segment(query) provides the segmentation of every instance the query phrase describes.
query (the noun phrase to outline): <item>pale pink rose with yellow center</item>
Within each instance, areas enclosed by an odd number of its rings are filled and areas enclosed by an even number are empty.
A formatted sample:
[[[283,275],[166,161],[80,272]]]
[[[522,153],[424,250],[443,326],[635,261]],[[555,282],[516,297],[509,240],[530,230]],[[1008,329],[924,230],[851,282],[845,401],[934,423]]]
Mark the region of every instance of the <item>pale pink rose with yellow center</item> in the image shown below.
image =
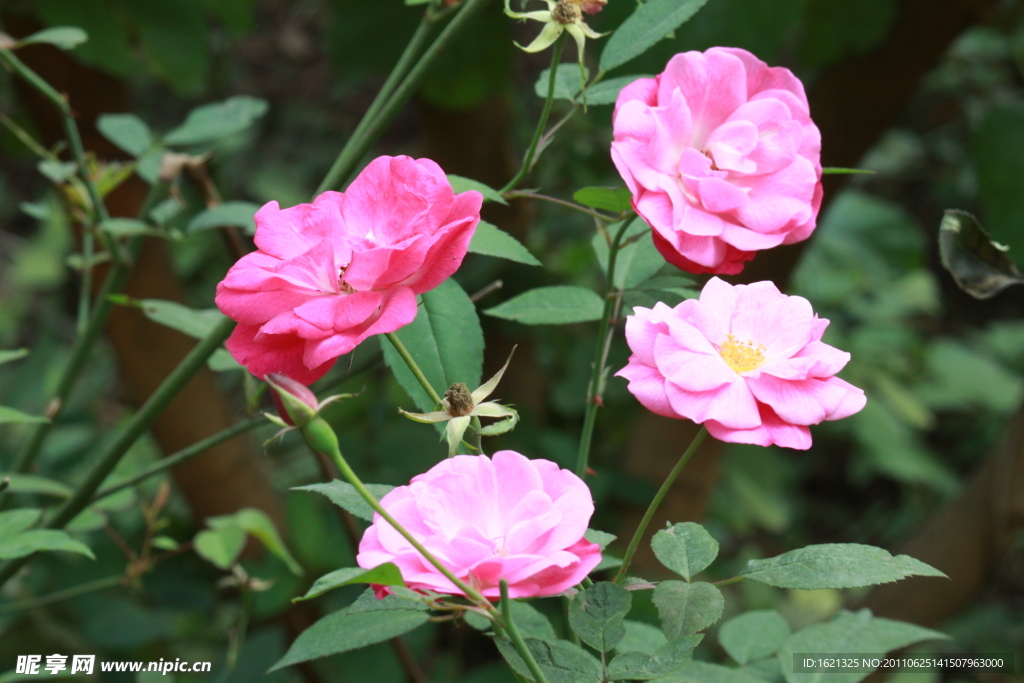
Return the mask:
[[[393,489],[379,501],[386,511],[462,581],[477,587],[485,597],[499,598],[501,579],[507,580],[512,599],[556,595],[581,582],[601,560],[600,547],[584,538],[594,507],[590,490],[578,476],[545,459],[532,460],[512,451],[498,451],[492,457],[459,455],[442,461],[427,472],[413,478],[410,484]],[[360,542],[357,564],[371,569],[389,561],[397,565],[407,586],[449,594],[463,594],[384,519],[377,515]]]
[[[369,336],[394,331],[416,319],[416,295],[432,290],[459,268],[480,217],[482,195],[474,190],[455,195],[442,169],[432,160],[403,157],[379,157],[369,164],[344,192],[324,192],[312,202],[281,210],[277,202],[270,202],[257,211],[255,242],[258,250],[240,259],[217,287],[216,304],[223,313],[239,323],[226,345],[231,354],[257,378],[276,372],[308,385],[325,374],[340,355],[347,354]]]
[[[806,298],[784,295],[770,282],[733,286],[713,277],[705,286],[699,299],[686,300],[674,308],[658,302],[653,309],[636,307],[626,323],[626,337],[632,352],[628,365],[616,374],[629,380],[629,389],[646,408],[660,415],[689,419],[705,425],[711,435],[723,441],[806,449],[812,444],[809,426],[850,416],[865,407],[864,391],[835,376],[847,363],[851,355],[820,341],[829,321],[817,318]]]
[[[703,53],[689,52],[673,56],[662,75],[633,82],[620,92],[613,119],[612,159],[633,195],[633,207],[651,226],[655,244],[667,261],[691,273],[737,274],[756,251],[806,239],[813,231],[821,201],[820,133],[810,117],[808,102],[801,82],[786,68],[768,66],[745,50],[715,47]]]

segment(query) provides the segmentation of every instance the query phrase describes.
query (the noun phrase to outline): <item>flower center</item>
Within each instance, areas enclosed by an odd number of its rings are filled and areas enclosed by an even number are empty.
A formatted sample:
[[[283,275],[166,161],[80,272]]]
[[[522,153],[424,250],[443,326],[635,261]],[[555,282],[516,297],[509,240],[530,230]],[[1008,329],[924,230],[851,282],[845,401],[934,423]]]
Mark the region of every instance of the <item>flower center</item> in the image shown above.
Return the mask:
[[[453,417],[459,417],[469,415],[472,411],[474,407],[474,403],[472,395],[467,386],[463,383],[453,383],[444,396],[445,405],[449,414]]]
[[[737,341],[731,333],[720,347],[720,354],[727,364],[735,371],[739,373],[755,370],[765,363],[765,347],[762,343],[755,347],[752,339],[745,342]]]
[[[569,0],[559,0],[552,12],[552,17],[558,24],[571,24],[581,20],[582,16],[580,7]]]
[[[354,288],[348,283],[344,279],[348,266],[349,265],[347,265],[340,267],[338,277],[338,289],[340,293],[351,294],[355,292]]]

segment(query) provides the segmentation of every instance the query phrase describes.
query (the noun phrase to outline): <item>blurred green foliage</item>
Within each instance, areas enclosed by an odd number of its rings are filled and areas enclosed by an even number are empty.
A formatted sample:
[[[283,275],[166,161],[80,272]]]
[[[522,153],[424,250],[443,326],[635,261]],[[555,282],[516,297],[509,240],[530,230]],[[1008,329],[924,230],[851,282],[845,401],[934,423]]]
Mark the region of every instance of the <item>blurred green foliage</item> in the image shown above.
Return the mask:
[[[815,428],[815,447],[809,453],[729,446],[706,524],[735,566],[784,546],[837,539],[891,546],[903,539],[959,488],[974,466],[995,446],[1024,394],[1024,307],[1017,293],[983,309],[956,292],[936,266],[934,236],[942,209],[953,206],[978,212],[997,240],[1024,251],[1024,86],[1024,19],[1012,8],[962,36],[926,80],[910,108],[862,163],[879,175],[857,178],[833,200],[793,277],[791,291],[805,296],[831,324],[825,340],[853,354],[843,377],[867,390],[869,406],[855,418]],[[269,114],[255,127],[212,145],[214,179],[227,200],[305,202],[417,24],[418,11],[397,1],[309,0],[299,3],[246,0],[26,0],[2,5],[51,26],[80,25],[91,37],[73,56],[132,84],[136,113],[155,131],[170,131],[195,104],[243,93],[270,101]],[[285,652],[291,636],[280,617],[317,576],[353,562],[354,550],[338,517],[322,497],[286,489],[320,480],[318,467],[293,435],[266,445],[266,463],[287,504],[287,544],[306,573],[299,580],[274,556],[242,561],[250,575],[273,582],[268,591],[244,594],[216,587],[222,574],[190,552],[161,563],[135,587],[94,593],[21,615],[0,614],[0,671],[24,652],[97,652],[108,658],[212,660],[219,681],[254,681]],[[5,128],[0,138],[0,348],[32,347],[30,357],[0,367],[0,404],[31,411],[45,403],[74,335],[75,276],[66,265],[75,245],[59,196],[36,171],[33,155]],[[895,0],[712,0],[695,18],[649,52],[609,76],[658,72],[677,51],[734,44],[793,68],[811,84],[825,70],[888,39],[899,5]],[[532,327],[491,319],[485,329],[489,340],[528,340],[545,388],[541,406],[519,406],[524,426],[494,443],[572,466],[590,368],[593,326]],[[495,8],[438,61],[420,96],[432,106],[466,113],[493,97],[510,103],[517,141],[527,138],[539,106],[533,84],[545,61],[522,58],[511,45],[521,32]],[[366,481],[401,485],[445,454],[434,430],[399,417],[394,407],[414,405],[388,371],[376,366],[340,386],[362,396],[327,409],[349,458]],[[504,299],[536,286],[568,283],[593,288],[598,282],[590,219],[541,204],[522,242],[544,262],[544,270],[471,255],[456,279],[470,294],[502,277]],[[83,476],[90,455],[129,414],[119,400],[114,355],[101,344],[39,460],[38,474],[73,484]],[[645,506],[657,484],[622,471],[618,462],[638,408],[621,380],[612,379],[605,398],[594,457],[595,528],[615,532],[625,512]],[[567,122],[533,177],[547,194],[568,198],[581,187],[622,185],[607,159],[611,107],[595,107]],[[2,597],[10,600],[45,594],[123,572],[125,556],[93,520],[74,534],[95,550],[97,562],[74,556],[46,555]],[[415,656],[434,665],[435,680],[511,681],[506,668],[477,654],[484,641],[473,629],[430,626],[406,637]],[[1021,649],[1020,584],[1007,595],[988,595],[949,626],[964,649]],[[168,244],[191,306],[209,308],[215,285],[231,262],[218,236],[207,230]],[[726,594],[727,619],[737,607],[779,609],[795,628],[836,614],[843,596],[834,591],[796,592],[742,584]],[[315,662],[317,674],[330,681],[402,681],[400,666],[385,644]],[[131,499],[101,513],[133,547],[144,533],[138,502],[155,498],[159,481],[147,481]],[[163,535],[185,544],[201,527],[178,494],[171,494]],[[183,232],[205,207],[199,194],[188,188],[163,227]],[[119,466],[115,481],[158,460],[156,444],[143,439]],[[389,151],[418,152],[413,113],[381,145]],[[614,0],[590,22],[598,32],[616,26],[635,6],[628,0]],[[6,77],[0,81],[0,103],[20,125],[37,134]],[[23,426],[0,427],[0,462],[7,462],[25,438]],[[348,586],[318,599],[323,613],[350,603],[362,588]],[[246,619],[250,625],[231,670],[224,666],[232,635]],[[220,377],[224,390],[243,401],[241,372]],[[611,367],[621,367],[629,353],[620,336],[612,347]],[[355,352],[355,365],[378,357],[373,339]],[[636,593],[633,606],[655,621],[649,594]],[[546,604],[557,630],[566,629],[559,605]],[[267,675],[270,682],[300,680],[294,670]],[[24,494],[25,504],[53,502],[39,494]],[[489,345],[484,355],[491,368],[501,364]],[[344,378],[345,358],[326,383]],[[253,438],[254,445],[272,436],[269,427]],[[453,652],[468,655],[463,672]]]

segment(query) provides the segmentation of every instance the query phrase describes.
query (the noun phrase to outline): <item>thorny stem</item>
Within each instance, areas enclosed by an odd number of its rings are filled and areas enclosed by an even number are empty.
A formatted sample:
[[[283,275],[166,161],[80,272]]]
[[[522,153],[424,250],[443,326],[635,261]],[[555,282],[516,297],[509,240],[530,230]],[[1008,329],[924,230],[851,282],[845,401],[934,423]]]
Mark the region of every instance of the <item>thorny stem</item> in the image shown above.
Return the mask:
[[[57,388],[46,409],[46,415],[51,421],[36,425],[23,449],[18,455],[10,471],[20,473],[29,471],[46,437],[63,408],[83,369],[93,347],[104,327],[114,304],[110,299],[111,295],[120,292],[128,277],[129,265],[121,261],[115,261],[110,268],[97,297],[97,302],[84,332],[76,338],[66,365],[59,378]],[[168,190],[168,184],[161,181],[152,187],[138,215],[142,218],[164,197]],[[135,254],[143,238],[137,238],[128,243],[128,255]],[[4,494],[0,492],[0,510],[4,507]]]
[[[544,133],[551,110],[553,106],[558,67],[561,61],[562,50],[568,33],[564,32],[556,41],[552,51],[552,60],[549,73],[548,91],[540,119],[524,158],[523,163],[516,175],[498,192],[503,194],[516,187],[531,170],[537,147]]]
[[[500,582],[501,609],[504,625],[510,639],[517,651],[528,667],[536,683],[547,683],[547,680],[536,661],[527,647],[514,622],[511,612],[511,602],[508,595],[508,582],[503,578]]]
[[[0,47],[0,59],[45,97],[53,102],[60,111],[65,134],[77,166],[78,175],[86,188],[94,211],[99,223],[109,220],[110,216],[95,184],[89,176],[85,152],[72,110],[66,98],[58,92],[26,65],[8,48]],[[91,290],[95,231],[95,223],[83,227],[83,270],[78,313],[78,334],[84,334],[89,321],[89,299]],[[119,259],[116,250],[111,250],[111,256],[116,263]]]
[[[622,564],[613,581],[617,583],[625,577],[630,563],[649,524],[658,508],[682,470],[695,453],[707,434],[707,428],[702,426],[690,445],[662,484],[649,506],[627,548]]]
[[[608,349],[611,339],[609,332],[611,318],[617,305],[614,280],[617,255],[629,221],[624,219],[621,226],[615,235],[609,248],[608,267],[606,279],[607,287],[604,309],[599,327],[591,380],[588,387],[585,417],[580,442],[576,470],[576,474],[581,478],[585,477],[588,463],[604,377]]]
[[[92,592],[114,587],[123,584],[124,576],[119,574],[90,582],[42,596],[15,602],[0,605],[0,614],[7,614],[19,612],[46,606]]]
[[[381,134],[416,91],[423,78],[436,59],[465,26],[474,15],[481,10],[488,0],[464,0],[463,6],[396,88],[386,103],[380,106],[359,137],[350,138],[319,188],[318,192],[338,188],[350,177],[362,158]]]
[[[117,437],[104,448],[85,479],[47,521],[45,527],[51,529],[61,529],[91,503],[98,488],[135,442],[150,426],[180,391],[205,364],[208,359],[223,343],[233,331],[235,322],[225,317],[213,327],[210,331],[177,366],[128,422]],[[30,555],[19,559],[9,561],[0,566],[0,587],[31,559]]]
[[[614,222],[620,219],[619,217],[608,215],[581,205],[554,197],[523,190],[511,190],[502,194],[506,199],[523,198],[536,199],[556,204],[591,216],[606,222]]]
[[[193,458],[239,435],[255,429],[265,424],[265,420],[261,417],[243,421],[224,429],[169,456],[164,457],[152,465],[138,472],[130,478],[104,488],[96,493],[92,499],[91,504],[110,496],[126,488],[134,486],[151,477],[161,473]]]

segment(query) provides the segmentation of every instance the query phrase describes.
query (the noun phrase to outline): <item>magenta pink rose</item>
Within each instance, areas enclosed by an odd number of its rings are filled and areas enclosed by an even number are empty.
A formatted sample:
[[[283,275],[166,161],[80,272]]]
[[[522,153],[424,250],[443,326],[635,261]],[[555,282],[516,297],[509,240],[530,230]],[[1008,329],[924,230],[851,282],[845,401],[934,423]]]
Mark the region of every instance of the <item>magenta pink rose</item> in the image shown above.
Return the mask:
[[[416,295],[433,289],[459,269],[480,216],[482,195],[474,190],[455,195],[442,169],[432,160],[401,157],[379,157],[369,164],[344,193],[324,192],[311,203],[281,210],[277,202],[270,202],[257,211],[255,240],[258,250],[238,260],[217,288],[216,302],[221,311],[239,323],[226,345],[232,356],[259,378],[277,372],[308,385],[323,376],[339,356],[348,353],[369,336],[394,331],[414,320],[417,310]]]
[[[594,507],[590,491],[578,476],[545,459],[531,460],[514,451],[499,451],[491,457],[460,455],[440,462],[426,473],[415,477],[409,485],[395,488],[381,500],[382,506],[460,579],[479,588],[485,597],[499,598],[499,581],[505,578],[512,598],[556,595],[581,582],[600,561],[600,547],[584,538]],[[360,542],[357,564],[369,569],[390,561],[398,566],[408,587],[423,589],[449,594],[463,593],[421,556],[390,524],[377,515]]]
[[[704,53],[689,52],[673,56],[662,75],[633,82],[620,92],[614,114],[613,161],[633,195],[633,206],[652,228],[653,241],[666,260],[689,273],[737,274],[756,251],[806,239],[813,231],[822,196],[819,131],[810,118],[807,99],[801,82],[786,68],[771,68],[743,49],[715,47]]]
[[[660,302],[652,309],[636,307],[626,323],[626,335],[632,354],[627,365],[616,374],[629,380],[629,389],[650,411],[669,417],[686,418],[705,425],[711,435],[723,441],[806,449],[812,444],[808,425],[844,418],[861,410],[867,401],[862,390],[835,376],[848,362],[850,355],[820,341],[829,321],[817,318],[806,298],[782,295],[771,282],[732,286],[714,277],[705,286],[698,300],[686,300],[673,309]]]

